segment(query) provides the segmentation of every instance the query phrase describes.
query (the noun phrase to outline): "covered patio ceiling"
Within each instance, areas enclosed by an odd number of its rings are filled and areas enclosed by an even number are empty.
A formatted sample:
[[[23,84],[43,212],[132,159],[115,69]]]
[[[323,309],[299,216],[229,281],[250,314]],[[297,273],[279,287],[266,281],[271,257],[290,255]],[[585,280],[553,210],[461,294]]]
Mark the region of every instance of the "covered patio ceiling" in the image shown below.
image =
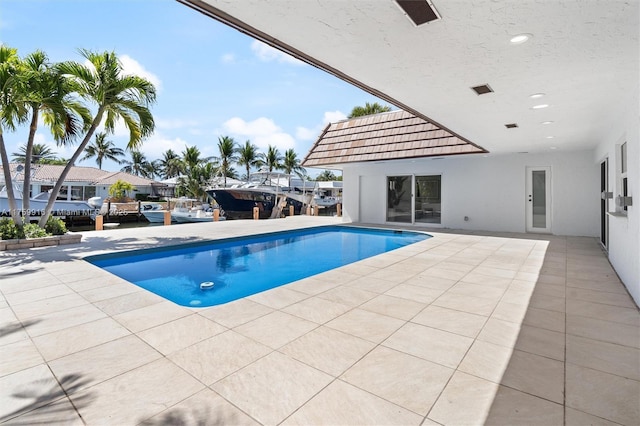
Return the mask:
[[[589,149],[608,136],[626,107],[638,105],[639,55],[639,2],[635,0],[540,1],[528,0],[430,0],[440,19],[416,26],[395,0],[323,0],[311,1],[289,0],[177,0],[360,87],[398,107],[416,114],[493,153]],[[478,95],[471,87],[488,84],[494,92]],[[511,37],[524,33],[531,37],[527,42],[516,44],[510,42]],[[545,108],[534,109],[535,105],[549,105]],[[518,125],[507,129],[506,124]]]

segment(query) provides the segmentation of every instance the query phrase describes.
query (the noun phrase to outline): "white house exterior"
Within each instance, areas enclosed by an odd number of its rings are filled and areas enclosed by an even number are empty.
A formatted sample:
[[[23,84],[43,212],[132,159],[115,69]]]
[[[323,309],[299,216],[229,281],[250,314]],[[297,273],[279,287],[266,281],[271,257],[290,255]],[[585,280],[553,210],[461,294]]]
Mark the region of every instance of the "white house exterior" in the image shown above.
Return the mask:
[[[133,198],[137,194],[147,194],[153,196],[163,196],[162,190],[168,185],[131,174],[119,171],[107,171],[92,167],[86,167],[74,166],[67,176],[57,199],[76,200],[87,200],[92,197],[100,197],[105,200],[109,195],[109,189],[116,181],[121,180],[132,184],[136,189],[129,195]],[[36,164],[32,166],[31,191],[32,196],[52,189],[65,167],[61,165],[42,165]],[[15,185],[21,187],[24,180],[23,173],[17,172],[18,163],[11,163],[11,174]],[[5,182],[0,182],[3,186]]]

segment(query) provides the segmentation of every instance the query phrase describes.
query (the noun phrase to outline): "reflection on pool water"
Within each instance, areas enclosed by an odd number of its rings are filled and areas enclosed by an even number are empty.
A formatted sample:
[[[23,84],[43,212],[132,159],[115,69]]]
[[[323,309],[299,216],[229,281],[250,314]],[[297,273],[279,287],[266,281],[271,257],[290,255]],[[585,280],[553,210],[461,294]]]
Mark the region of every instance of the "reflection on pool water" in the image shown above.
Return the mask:
[[[386,252],[429,238],[428,234],[410,231],[400,231],[342,226],[321,227],[174,246],[85,257],[89,262],[141,287],[183,306],[206,307],[225,303]]]

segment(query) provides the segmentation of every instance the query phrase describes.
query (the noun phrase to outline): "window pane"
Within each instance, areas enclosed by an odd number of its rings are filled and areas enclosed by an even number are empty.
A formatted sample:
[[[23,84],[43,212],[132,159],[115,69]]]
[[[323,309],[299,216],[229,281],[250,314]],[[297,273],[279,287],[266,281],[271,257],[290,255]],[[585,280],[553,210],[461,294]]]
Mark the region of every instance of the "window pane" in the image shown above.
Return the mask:
[[[71,200],[77,201],[83,199],[83,187],[81,186],[72,186],[71,189]]]
[[[545,171],[532,171],[533,211],[533,227],[540,228],[546,228],[546,175]]]
[[[90,198],[95,197],[96,195],[96,187],[94,186],[87,186],[85,187],[84,188],[84,199],[87,200]]]
[[[433,176],[416,176],[416,183],[415,192],[416,196],[415,205],[415,221],[422,223],[441,223],[441,175],[435,175]]]
[[[387,178],[387,221],[392,222],[397,222],[410,223],[412,219],[411,210],[411,187],[412,181],[411,176],[391,176]]]

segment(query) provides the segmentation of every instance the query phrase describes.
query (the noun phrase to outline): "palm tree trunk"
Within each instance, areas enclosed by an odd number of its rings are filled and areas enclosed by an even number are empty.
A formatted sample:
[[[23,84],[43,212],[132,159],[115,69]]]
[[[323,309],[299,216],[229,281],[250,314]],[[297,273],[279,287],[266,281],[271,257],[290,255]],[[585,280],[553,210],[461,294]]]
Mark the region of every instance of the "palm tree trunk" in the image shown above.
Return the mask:
[[[38,118],[39,112],[37,108],[33,108],[32,118],[25,152],[24,177],[23,184],[23,192],[22,207],[24,216],[23,217],[24,223],[30,223],[29,211],[30,205],[31,166],[33,145],[36,131],[37,129]]]
[[[96,115],[88,131],[83,140],[69,160],[51,192],[46,208],[42,215],[38,224],[42,228],[44,228],[53,208],[55,202],[68,173],[84,150],[98,126],[101,123],[104,112],[104,108],[100,106]]]
[[[13,187],[10,170],[10,165],[3,137],[2,129],[0,127],[0,159],[3,165],[3,171],[10,213],[13,220],[16,225],[21,227],[23,224],[21,217],[18,213]]]

